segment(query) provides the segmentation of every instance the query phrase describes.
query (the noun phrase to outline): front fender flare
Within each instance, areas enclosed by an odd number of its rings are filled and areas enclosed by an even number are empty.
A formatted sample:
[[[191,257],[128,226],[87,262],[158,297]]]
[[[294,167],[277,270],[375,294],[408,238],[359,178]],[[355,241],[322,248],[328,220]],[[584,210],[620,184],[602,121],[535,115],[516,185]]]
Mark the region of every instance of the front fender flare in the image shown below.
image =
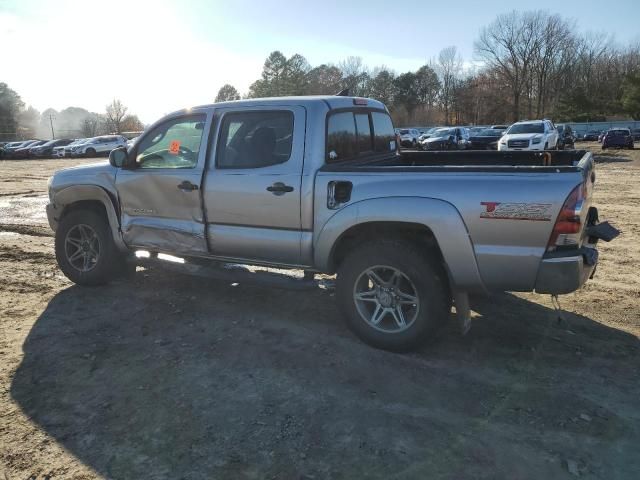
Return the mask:
[[[419,197],[387,197],[365,200],[346,206],[330,218],[320,230],[314,241],[314,265],[321,271],[330,271],[333,248],[344,233],[354,226],[372,222],[399,222],[423,225],[432,231],[441,251],[452,282],[457,290],[485,292],[485,288],[480,275],[471,239],[464,222],[457,209],[451,204],[442,200]]]
[[[120,250],[127,250],[120,233],[120,224],[115,201],[111,197],[106,190],[99,186],[93,185],[78,185],[65,188],[55,193],[52,200],[53,211],[49,216],[49,221],[53,230],[55,230],[58,222],[66,208],[75,203],[85,201],[98,201],[104,206],[112,236],[117,246]]]

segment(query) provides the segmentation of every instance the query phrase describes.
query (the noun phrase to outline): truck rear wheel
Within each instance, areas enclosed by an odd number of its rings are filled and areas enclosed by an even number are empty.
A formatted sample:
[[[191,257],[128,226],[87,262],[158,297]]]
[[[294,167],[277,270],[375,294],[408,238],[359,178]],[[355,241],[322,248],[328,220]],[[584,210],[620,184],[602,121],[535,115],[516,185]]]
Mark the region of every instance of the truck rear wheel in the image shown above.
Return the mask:
[[[350,329],[366,343],[374,347],[397,352],[409,351],[423,344],[446,319],[449,313],[450,297],[445,273],[435,260],[408,241],[381,240],[366,244],[351,253],[341,264],[338,273],[336,288],[337,300]]]
[[[122,263],[122,258],[115,245],[110,230],[106,221],[102,216],[91,210],[77,210],[71,212],[62,218],[56,231],[55,242],[55,251],[58,265],[67,278],[77,284],[91,286],[105,284],[116,276]]]

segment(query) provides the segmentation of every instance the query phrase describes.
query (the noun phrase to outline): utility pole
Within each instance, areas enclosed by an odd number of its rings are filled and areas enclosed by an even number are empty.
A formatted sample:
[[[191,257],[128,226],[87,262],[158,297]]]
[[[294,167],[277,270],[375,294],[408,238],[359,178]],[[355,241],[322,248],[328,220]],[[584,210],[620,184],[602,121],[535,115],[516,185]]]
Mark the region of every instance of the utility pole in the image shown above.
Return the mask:
[[[55,119],[55,117],[54,115],[50,113],[49,116],[50,123],[52,136],[52,139],[56,139],[55,138],[53,123],[53,119]]]

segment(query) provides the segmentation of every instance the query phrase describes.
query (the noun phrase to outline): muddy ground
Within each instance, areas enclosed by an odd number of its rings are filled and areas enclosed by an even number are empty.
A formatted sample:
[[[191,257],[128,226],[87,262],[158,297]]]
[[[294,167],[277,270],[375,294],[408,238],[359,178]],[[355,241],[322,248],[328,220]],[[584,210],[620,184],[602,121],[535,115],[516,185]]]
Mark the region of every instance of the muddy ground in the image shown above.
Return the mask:
[[[504,294],[473,300],[474,326],[466,338],[449,329],[418,353],[401,355],[375,350],[361,343],[343,326],[330,290],[292,291],[203,280],[155,269],[138,271],[134,278],[96,289],[73,286],[57,269],[53,254],[53,240],[44,216],[47,177],[58,168],[87,161],[66,160],[0,161],[0,479],[66,479],[343,478],[552,479],[559,478],[640,479],[640,275],[640,151],[611,153],[599,158],[596,198],[602,217],[618,225],[625,233],[612,244],[601,246],[601,262],[595,279],[581,291],[560,298],[566,321],[558,323],[549,297],[530,294]]]

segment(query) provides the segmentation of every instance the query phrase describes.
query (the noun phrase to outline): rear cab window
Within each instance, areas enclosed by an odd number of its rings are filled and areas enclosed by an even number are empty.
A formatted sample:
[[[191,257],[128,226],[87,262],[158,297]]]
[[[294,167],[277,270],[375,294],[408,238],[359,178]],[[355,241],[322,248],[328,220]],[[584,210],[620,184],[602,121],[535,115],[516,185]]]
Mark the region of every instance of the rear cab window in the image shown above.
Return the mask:
[[[332,163],[369,157],[383,155],[395,154],[397,152],[396,137],[390,116],[386,112],[363,109],[355,109],[328,114],[327,122],[327,145],[325,159],[327,163]]]

